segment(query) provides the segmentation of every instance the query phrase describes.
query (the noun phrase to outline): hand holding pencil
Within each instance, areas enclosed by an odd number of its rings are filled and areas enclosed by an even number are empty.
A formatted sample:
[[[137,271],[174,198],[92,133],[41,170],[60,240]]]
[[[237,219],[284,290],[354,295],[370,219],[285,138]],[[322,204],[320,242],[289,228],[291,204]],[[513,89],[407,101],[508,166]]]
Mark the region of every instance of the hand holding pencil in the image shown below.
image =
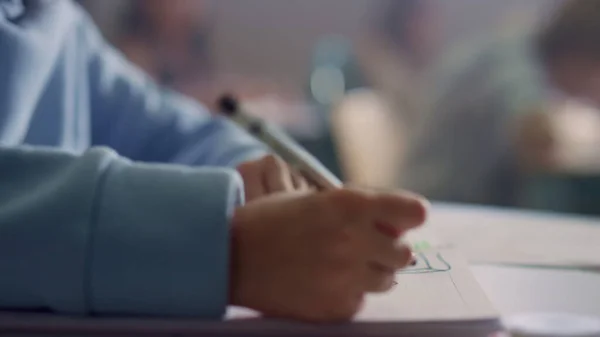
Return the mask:
[[[223,113],[273,149],[276,154],[243,164],[238,169],[244,178],[246,195],[250,202],[234,211],[231,228],[230,304],[248,307],[271,316],[321,322],[350,319],[360,309],[366,294],[387,291],[393,287],[396,271],[410,264],[412,256],[411,249],[398,240],[407,231],[420,225],[425,221],[428,203],[421,197],[405,192],[379,192],[347,188],[319,162],[275,127],[243,112],[233,98],[225,97],[218,103]],[[309,193],[309,184],[318,187],[319,193]]]

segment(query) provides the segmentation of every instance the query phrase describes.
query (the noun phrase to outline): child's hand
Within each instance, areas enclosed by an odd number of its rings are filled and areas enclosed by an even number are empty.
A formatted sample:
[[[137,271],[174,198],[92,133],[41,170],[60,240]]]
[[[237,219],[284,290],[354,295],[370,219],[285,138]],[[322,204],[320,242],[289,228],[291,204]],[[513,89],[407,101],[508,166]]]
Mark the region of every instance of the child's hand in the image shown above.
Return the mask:
[[[259,311],[268,316],[317,322],[341,321],[351,318],[361,308],[365,294],[384,292],[392,288],[396,271],[408,265],[412,256],[410,248],[398,241],[397,237],[420,225],[425,221],[428,203],[420,197],[408,193],[398,192],[381,193],[343,189],[314,193],[288,193],[266,197],[238,208],[233,217],[231,228],[230,304],[246,307]],[[394,235],[384,234],[372,224],[387,223]]]

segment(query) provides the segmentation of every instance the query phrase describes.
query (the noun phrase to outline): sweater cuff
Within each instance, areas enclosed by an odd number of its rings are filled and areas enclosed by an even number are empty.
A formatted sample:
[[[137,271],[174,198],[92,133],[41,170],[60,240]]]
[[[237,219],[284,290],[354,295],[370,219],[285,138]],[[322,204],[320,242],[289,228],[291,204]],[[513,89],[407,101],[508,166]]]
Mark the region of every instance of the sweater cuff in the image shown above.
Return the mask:
[[[243,183],[237,171],[224,169],[195,168],[161,165],[133,164],[124,160],[116,160],[106,174],[98,194],[88,261],[87,303],[89,311],[100,314],[172,316],[194,316],[213,319],[222,317],[226,308],[228,295],[229,223],[235,207],[243,202]]]

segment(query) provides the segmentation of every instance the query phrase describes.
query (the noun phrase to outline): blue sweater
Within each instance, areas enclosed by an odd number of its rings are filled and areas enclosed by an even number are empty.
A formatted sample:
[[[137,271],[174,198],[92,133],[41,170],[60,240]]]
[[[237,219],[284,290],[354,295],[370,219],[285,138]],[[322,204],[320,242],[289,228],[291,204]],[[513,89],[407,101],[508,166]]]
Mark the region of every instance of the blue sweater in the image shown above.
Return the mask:
[[[263,155],[265,150],[248,136],[224,120],[212,117],[198,104],[174,93],[160,89],[105,42],[84,12],[69,0],[29,0],[0,0],[0,309],[46,309],[67,314],[185,315],[213,319],[222,316],[227,302],[228,272],[228,224],[234,207],[243,201],[242,181],[232,167],[241,162]]]

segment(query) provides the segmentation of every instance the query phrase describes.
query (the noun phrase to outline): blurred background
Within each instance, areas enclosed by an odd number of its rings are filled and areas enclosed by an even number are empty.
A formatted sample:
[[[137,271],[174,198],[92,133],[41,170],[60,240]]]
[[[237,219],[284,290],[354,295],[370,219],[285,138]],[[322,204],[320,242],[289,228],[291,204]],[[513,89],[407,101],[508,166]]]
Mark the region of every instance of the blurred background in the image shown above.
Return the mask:
[[[123,0],[80,0],[112,43],[163,85],[193,96],[211,108],[221,92],[234,91],[253,113],[279,124],[345,181],[357,185],[384,188],[408,188],[440,201],[536,209],[592,215],[600,215],[600,115],[591,104],[565,96],[551,84],[535,50],[535,36],[562,1],[556,0]]]

